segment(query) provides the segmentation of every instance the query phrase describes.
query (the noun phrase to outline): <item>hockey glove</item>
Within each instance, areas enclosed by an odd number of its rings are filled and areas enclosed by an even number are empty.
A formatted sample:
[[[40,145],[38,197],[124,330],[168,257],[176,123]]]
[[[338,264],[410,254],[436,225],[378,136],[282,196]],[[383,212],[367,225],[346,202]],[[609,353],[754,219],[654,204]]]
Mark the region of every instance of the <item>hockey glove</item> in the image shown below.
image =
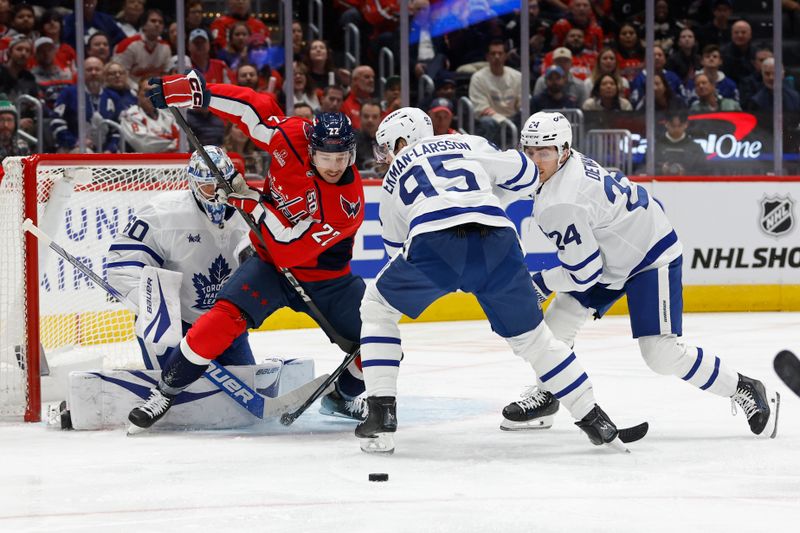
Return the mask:
[[[248,186],[244,178],[240,173],[236,172],[233,177],[227,180],[228,183],[231,188],[231,192],[227,192],[219,186],[216,190],[216,200],[219,202],[244,211],[251,214],[257,209],[261,200],[261,192]]]
[[[552,292],[546,286],[543,279],[541,272],[537,272],[533,274],[532,273],[531,277],[537,296],[539,303],[543,303]]]
[[[149,82],[151,86],[146,95],[157,109],[164,109],[168,107],[174,107],[196,109],[206,108],[209,104],[211,95],[207,88],[206,83],[201,73],[195,69],[184,75],[173,75],[160,78],[151,78]]]

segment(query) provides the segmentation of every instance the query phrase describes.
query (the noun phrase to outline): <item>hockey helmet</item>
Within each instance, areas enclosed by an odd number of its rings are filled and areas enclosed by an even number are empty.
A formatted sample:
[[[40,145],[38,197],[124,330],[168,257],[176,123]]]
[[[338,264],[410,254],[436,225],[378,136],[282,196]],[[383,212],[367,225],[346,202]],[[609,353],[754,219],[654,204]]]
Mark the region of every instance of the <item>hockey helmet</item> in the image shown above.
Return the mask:
[[[520,144],[522,151],[527,147],[541,147],[556,146],[558,153],[558,160],[560,161],[564,151],[572,147],[572,129],[569,120],[559,112],[537,112],[529,117],[522,128],[520,135]]]
[[[394,156],[397,141],[403,139],[409,145],[423,138],[434,136],[433,126],[430,116],[419,108],[405,107],[392,112],[381,121],[376,133],[375,159],[378,163],[389,164]]]
[[[197,201],[205,211],[212,223],[219,225],[225,220],[226,205],[218,202],[215,197],[215,193],[217,186],[217,180],[199,152],[195,151],[190,158],[187,170],[189,185]],[[208,144],[204,148],[225,179],[230,181],[237,172],[231,160],[222,148]]]
[[[312,164],[316,167],[331,168],[331,162],[338,168],[341,164],[342,170],[355,163],[356,149],[356,133],[349,118],[341,112],[327,112],[318,114],[313,118],[309,138],[309,153]],[[349,154],[346,160],[338,161],[336,157],[326,156],[320,154],[338,154],[345,153]]]

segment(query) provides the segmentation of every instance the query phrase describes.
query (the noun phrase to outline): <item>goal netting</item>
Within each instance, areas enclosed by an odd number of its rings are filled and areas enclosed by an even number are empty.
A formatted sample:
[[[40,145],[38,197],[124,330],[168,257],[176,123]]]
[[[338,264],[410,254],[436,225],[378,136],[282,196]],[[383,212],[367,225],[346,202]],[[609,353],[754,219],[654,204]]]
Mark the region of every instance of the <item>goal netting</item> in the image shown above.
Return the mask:
[[[114,236],[125,227],[133,213],[152,197],[164,191],[187,188],[184,173],[188,154],[130,154],[124,155],[82,154],[78,155],[40,155],[5,158],[0,185],[0,417],[23,417],[30,421],[39,420],[41,407],[39,397],[39,364],[42,353],[47,359],[94,356],[102,358],[104,368],[139,368],[143,366],[133,329],[133,316],[78,270],[22,230],[22,221],[28,216],[57,242],[104,278],[106,274],[105,255]]]

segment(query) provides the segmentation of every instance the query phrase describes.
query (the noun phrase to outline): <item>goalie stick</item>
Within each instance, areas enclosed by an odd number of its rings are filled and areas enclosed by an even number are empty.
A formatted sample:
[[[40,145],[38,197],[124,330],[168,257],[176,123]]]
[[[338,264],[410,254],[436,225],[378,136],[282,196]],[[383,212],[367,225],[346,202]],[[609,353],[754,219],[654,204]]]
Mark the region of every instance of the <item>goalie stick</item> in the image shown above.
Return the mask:
[[[205,373],[205,377],[242,407],[258,418],[278,416],[290,409],[302,404],[310,394],[315,393],[330,376],[324,374],[284,395],[274,398],[267,398],[257,393],[232,373],[228,371],[211,359],[208,368]],[[25,219],[22,226],[24,230],[29,232],[90,279],[135,314],[136,306],[116,289],[86,265],[68,252],[37,226],[29,219]],[[251,397],[247,399],[242,398],[242,391],[248,392]]]
[[[343,361],[329,376],[324,385],[320,385],[307,399],[301,406],[291,413],[291,408],[284,410],[281,422],[288,426],[298,417],[318,398],[327,392],[330,386],[344,371],[347,367],[359,354],[360,347],[358,343],[352,342],[339,335],[310,297],[293,274],[286,268],[276,266],[281,272],[309,309],[311,315],[320,327],[338,347],[348,354]],[[199,153],[218,182],[218,186],[228,193],[233,192],[231,187],[210,157],[179,110],[174,107],[168,107],[179,126],[185,133],[193,149]],[[254,220],[240,208],[236,208],[251,230],[257,237],[264,248],[269,249],[266,242]]]
[[[784,383],[796,394],[800,397],[800,361],[794,353],[788,350],[783,350],[775,356],[773,363],[774,370]]]

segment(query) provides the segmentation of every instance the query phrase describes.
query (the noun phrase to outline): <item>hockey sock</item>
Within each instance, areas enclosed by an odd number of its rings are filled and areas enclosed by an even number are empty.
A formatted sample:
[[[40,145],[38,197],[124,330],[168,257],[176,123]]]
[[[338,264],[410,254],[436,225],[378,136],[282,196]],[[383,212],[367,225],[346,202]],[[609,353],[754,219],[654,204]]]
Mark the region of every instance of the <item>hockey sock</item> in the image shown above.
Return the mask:
[[[365,388],[364,380],[362,372],[354,360],[341,374],[336,383],[336,389],[344,398],[349,400],[354,398],[364,392]],[[360,360],[357,357],[356,361]]]
[[[246,331],[246,321],[240,309],[232,303],[226,300],[218,300],[208,312],[199,317],[186,334],[185,340],[192,352],[205,359],[211,360],[216,358],[228,348],[238,336]]]
[[[537,328],[527,333],[506,339],[516,354],[529,362],[538,376],[545,389],[549,391],[569,410],[573,417],[579,420],[589,413],[596,403],[593,393],[592,385],[586,373],[569,347],[555,338],[545,323],[540,323]]]
[[[662,335],[643,337],[639,339],[640,348],[645,361],[652,370],[659,374],[676,376],[698,388],[723,397],[730,397],[735,393],[738,380],[738,374],[729,369],[717,356],[710,354],[701,347],[688,346],[678,342],[675,335]]]
[[[186,344],[186,339],[184,338],[179,346],[173,349],[169,355],[165,364],[162,370],[161,379],[159,383],[159,389],[163,392],[172,395],[176,395],[195,381],[200,378],[208,367],[208,363],[202,364],[205,360],[192,353]],[[184,355],[183,351],[187,351],[188,357]]]
[[[370,283],[366,291],[361,306],[362,325],[361,332],[361,365],[368,396],[397,396],[397,381],[402,353],[400,333],[398,325],[401,313],[390,306],[385,300],[377,289],[374,283]]]

